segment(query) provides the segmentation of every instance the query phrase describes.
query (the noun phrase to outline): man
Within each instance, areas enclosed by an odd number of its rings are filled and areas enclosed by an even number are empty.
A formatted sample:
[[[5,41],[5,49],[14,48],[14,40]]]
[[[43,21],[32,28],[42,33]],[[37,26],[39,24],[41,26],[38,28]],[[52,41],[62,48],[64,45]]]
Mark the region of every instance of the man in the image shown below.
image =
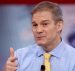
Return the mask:
[[[45,69],[44,67],[46,67],[46,69],[47,69],[47,67],[45,62],[46,62],[44,55],[45,53],[51,55],[51,57],[48,62],[51,64],[47,64],[52,66],[48,66],[49,68],[49,70],[53,71],[75,71],[75,49],[74,49],[70,46],[65,43],[62,39],[60,35],[62,31],[63,25],[62,11],[61,10],[59,6],[58,5],[58,4],[46,1],[42,2],[35,6],[32,12],[32,29],[35,40],[36,43],[33,45],[29,46],[25,48],[19,49],[14,53],[14,49],[12,48],[10,48],[10,56],[7,61],[5,66],[4,71],[41,71],[42,66],[44,69]],[[47,70],[44,71],[49,71]]]

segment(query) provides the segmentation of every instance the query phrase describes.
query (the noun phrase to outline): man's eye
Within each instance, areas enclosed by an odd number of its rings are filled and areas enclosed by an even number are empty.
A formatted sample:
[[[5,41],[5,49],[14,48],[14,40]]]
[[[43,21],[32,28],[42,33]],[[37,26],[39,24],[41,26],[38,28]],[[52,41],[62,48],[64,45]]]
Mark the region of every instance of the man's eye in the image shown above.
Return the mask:
[[[48,23],[43,23],[44,26],[48,25]]]
[[[33,26],[39,26],[37,24],[33,24]]]

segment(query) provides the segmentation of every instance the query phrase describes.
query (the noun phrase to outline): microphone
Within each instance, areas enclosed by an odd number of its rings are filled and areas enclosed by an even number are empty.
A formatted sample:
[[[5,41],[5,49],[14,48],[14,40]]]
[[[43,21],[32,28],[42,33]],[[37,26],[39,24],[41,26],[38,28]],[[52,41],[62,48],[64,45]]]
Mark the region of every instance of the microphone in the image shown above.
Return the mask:
[[[45,66],[43,65],[41,65],[41,71],[45,71]]]

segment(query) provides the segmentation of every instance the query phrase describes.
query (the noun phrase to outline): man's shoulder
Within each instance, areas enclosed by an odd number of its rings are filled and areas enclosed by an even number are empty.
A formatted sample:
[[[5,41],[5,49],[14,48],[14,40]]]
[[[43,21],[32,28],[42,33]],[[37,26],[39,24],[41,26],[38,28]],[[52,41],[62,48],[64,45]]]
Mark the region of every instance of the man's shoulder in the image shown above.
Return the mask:
[[[32,52],[35,48],[35,44],[31,45],[29,45],[25,47],[17,49],[15,52],[21,54]]]
[[[68,48],[65,49],[71,54],[74,54],[75,52],[75,48],[71,46],[68,44],[64,45]]]
[[[73,55],[74,54],[75,56],[75,48],[70,45],[63,40],[62,43],[61,47],[65,48],[64,49],[64,51],[66,54]]]
[[[20,48],[15,51],[15,55],[18,56],[24,57],[34,55],[32,54],[36,54],[37,50],[37,45],[35,44],[31,45],[29,45],[23,48]]]
[[[65,47],[67,55],[68,56],[73,60],[75,61],[75,48],[71,46],[68,44],[66,44]]]

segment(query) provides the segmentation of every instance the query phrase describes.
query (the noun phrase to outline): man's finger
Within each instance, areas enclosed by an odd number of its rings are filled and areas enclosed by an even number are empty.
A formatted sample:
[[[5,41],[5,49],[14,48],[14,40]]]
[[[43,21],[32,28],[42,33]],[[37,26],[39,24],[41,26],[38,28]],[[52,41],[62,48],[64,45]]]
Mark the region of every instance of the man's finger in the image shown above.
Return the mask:
[[[11,46],[10,51],[10,57],[14,57],[14,50]]]
[[[8,58],[8,60],[9,61],[13,62],[17,60],[17,58],[15,57],[12,57]]]

